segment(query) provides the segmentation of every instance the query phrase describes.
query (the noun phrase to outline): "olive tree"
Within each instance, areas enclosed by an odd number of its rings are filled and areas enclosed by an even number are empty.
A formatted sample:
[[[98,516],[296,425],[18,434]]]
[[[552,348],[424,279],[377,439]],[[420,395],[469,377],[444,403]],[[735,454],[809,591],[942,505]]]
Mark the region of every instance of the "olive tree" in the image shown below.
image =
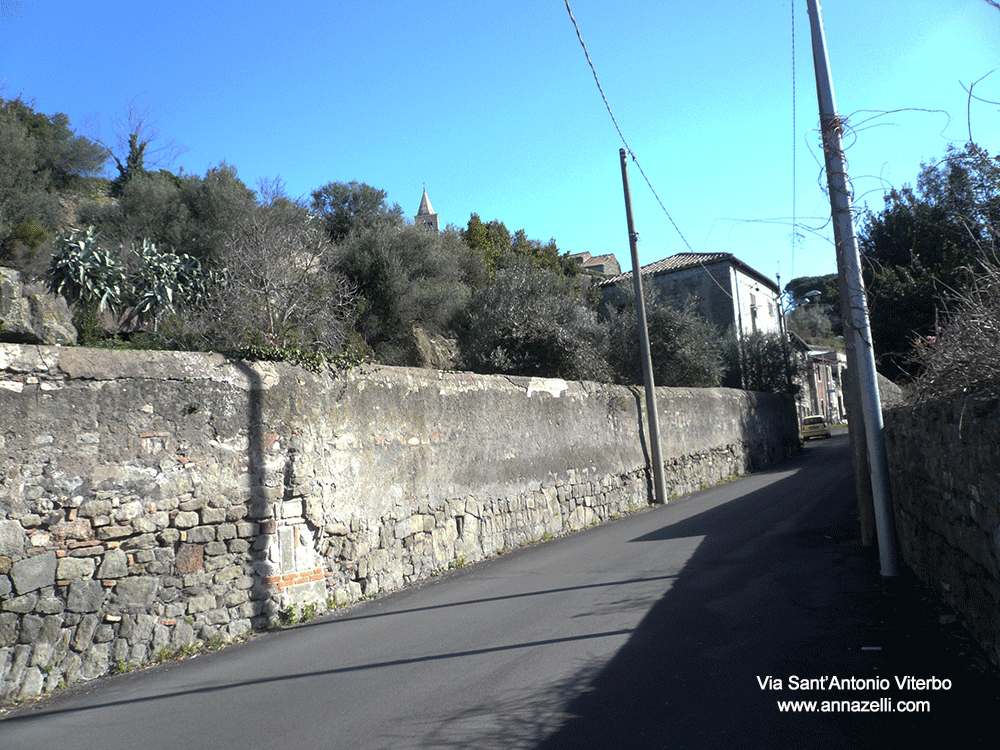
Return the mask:
[[[711,387],[719,385],[722,375],[722,344],[715,326],[689,306],[681,307],[672,304],[650,287],[643,290],[654,379],[657,386],[694,387]],[[626,302],[621,311],[610,313],[610,358],[619,381],[628,384],[641,384],[643,380],[635,299],[633,289],[624,287],[619,290]]]
[[[462,354],[468,367],[476,372],[555,377],[570,379],[608,381],[611,374],[607,361],[608,339],[606,326],[584,299],[574,281],[554,272],[539,268],[525,260],[500,271],[493,281],[475,292],[463,314],[464,330],[460,341]]]

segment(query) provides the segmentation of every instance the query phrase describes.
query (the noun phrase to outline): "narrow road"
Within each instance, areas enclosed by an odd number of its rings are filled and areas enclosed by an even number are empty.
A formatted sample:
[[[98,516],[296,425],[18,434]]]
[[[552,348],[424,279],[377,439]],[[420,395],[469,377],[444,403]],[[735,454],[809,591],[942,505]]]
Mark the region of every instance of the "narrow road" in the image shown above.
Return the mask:
[[[88,750],[134,747],[218,750],[224,748],[562,748],[895,747],[916,730],[925,739],[954,732],[995,745],[986,731],[1000,708],[1000,680],[961,636],[908,579],[888,586],[878,576],[876,563],[855,541],[857,534],[846,435],[809,444],[803,455],[773,470],[698,492],[671,504],[447,574],[434,581],[206,656],[91,683],[9,713],[0,724],[0,749],[33,748]],[[928,700],[929,713],[781,713],[778,700],[883,700]],[[889,680],[892,689],[792,690],[789,679],[830,677]],[[899,690],[895,676],[951,679],[951,690]],[[783,680],[783,689],[761,689],[767,675]]]

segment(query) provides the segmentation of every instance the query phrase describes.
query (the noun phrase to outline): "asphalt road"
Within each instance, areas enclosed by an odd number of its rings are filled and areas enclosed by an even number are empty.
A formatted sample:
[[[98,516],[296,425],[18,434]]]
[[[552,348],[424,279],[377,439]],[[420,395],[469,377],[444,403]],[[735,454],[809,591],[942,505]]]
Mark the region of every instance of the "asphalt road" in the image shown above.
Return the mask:
[[[497,558],[289,630],[270,633],[213,654],[87,684],[11,712],[0,721],[0,749],[212,748],[554,748],[907,747],[918,737],[996,745],[994,722],[1000,708],[1000,680],[949,618],[910,580],[884,582],[875,560],[858,545],[846,435],[808,444],[803,455],[771,470],[684,497],[669,505]],[[928,701],[926,713],[781,713],[778,700],[875,701]],[[792,690],[791,679],[826,677],[889,680],[887,689]],[[950,690],[899,690],[895,677],[951,679]],[[761,688],[767,675],[782,680],[781,690]]]

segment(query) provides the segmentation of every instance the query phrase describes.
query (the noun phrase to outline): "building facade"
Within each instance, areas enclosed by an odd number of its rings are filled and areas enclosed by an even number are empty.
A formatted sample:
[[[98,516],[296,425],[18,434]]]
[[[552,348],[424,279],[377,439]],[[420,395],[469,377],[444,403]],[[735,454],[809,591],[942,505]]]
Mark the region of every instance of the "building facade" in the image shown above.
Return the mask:
[[[780,331],[779,310],[780,290],[776,283],[728,253],[680,253],[641,268],[644,286],[652,286],[658,293],[678,306],[692,304],[697,312],[716,325],[721,334],[732,333],[742,336],[757,332],[766,333]],[[633,274],[629,272],[601,282],[605,305],[616,306],[624,302],[621,287],[631,287]]]

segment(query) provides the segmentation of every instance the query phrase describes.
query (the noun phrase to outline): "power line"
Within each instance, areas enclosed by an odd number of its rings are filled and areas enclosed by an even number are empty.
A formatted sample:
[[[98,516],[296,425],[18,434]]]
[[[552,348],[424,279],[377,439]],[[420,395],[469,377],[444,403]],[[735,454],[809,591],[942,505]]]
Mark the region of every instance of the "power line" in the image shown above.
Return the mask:
[[[570,7],[568,0],[564,0],[570,18],[573,24],[600,93],[610,116],[626,150],[633,160],[664,213],[688,249],[693,253],[693,249],[684,236],[676,222],[675,222],[644,171],[635,154],[629,146],[607,99],[595,68],[581,34],[579,27]]]

